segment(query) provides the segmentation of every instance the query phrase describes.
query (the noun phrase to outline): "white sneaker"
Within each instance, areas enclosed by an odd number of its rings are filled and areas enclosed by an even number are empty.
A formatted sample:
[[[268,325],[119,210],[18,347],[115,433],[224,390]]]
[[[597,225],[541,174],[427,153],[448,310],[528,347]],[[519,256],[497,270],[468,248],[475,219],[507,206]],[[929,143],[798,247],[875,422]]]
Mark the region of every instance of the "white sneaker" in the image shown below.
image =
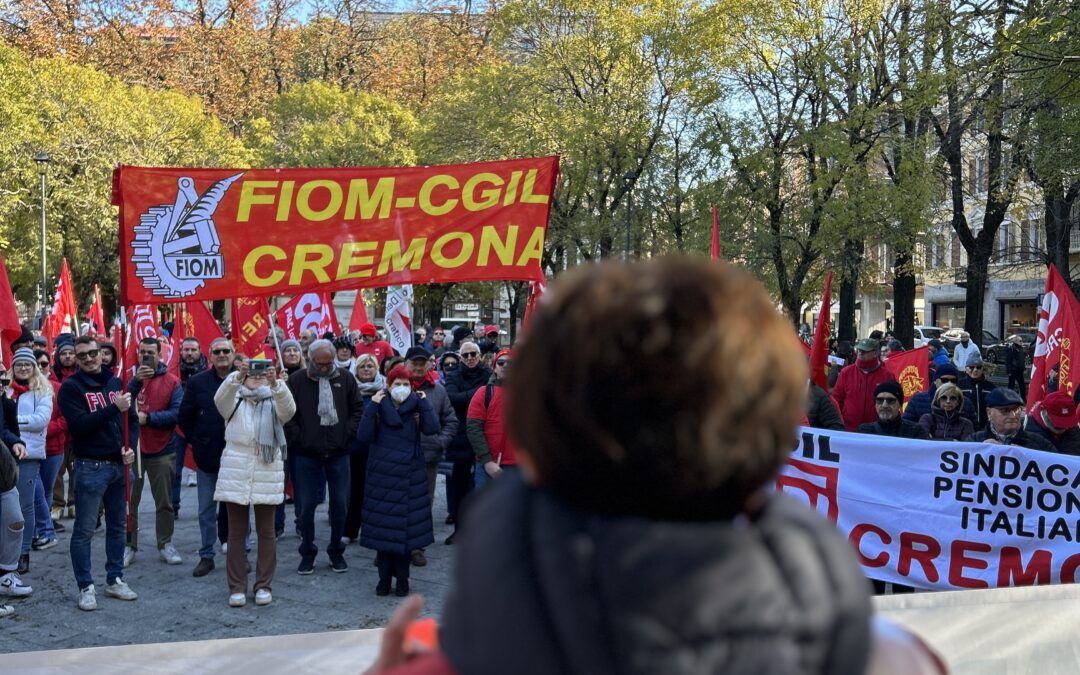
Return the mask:
[[[13,606],[0,604],[0,618],[1,618],[13,615],[16,612]]]
[[[175,548],[173,544],[169,543],[159,550],[160,559],[167,564],[172,565],[182,564],[183,560],[182,558]]]
[[[270,591],[264,588],[262,588],[255,592],[255,604],[259,606],[269,605],[272,601],[272,595]]]
[[[0,595],[16,597],[24,597],[30,595],[33,590],[31,586],[24,584],[19,576],[16,572],[12,571],[4,574],[0,578]]]
[[[106,596],[128,601],[137,600],[138,596],[120,577],[111,584],[105,586],[104,592]]]
[[[90,584],[89,586],[80,590],[78,600],[78,606],[80,610],[87,611],[92,611],[97,609],[96,594],[94,585]]]
[[[136,550],[126,545],[124,552],[123,559],[123,567],[126,568],[132,565],[135,560],[136,554]]]
[[[228,602],[230,607],[238,608],[246,606],[246,594],[241,593],[230,594]]]
[[[222,544],[221,542],[221,549],[223,554],[227,554],[228,546],[227,542],[223,542]]]

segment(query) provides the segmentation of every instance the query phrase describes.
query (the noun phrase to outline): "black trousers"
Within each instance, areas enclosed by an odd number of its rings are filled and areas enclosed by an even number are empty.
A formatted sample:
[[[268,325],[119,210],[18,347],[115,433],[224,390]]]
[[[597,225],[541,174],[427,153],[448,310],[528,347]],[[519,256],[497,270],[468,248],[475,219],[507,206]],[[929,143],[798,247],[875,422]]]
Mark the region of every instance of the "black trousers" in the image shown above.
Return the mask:
[[[474,460],[470,460],[452,462],[452,471],[446,482],[446,494],[448,515],[457,520],[459,513],[461,502],[472,489],[474,482],[473,472]]]
[[[392,577],[400,581],[407,581],[409,578],[409,572],[411,561],[409,554],[396,554],[379,551],[376,556],[376,560],[380,581],[389,581]]]
[[[1021,397],[1026,399],[1027,395],[1027,387],[1024,380],[1024,371],[1012,371],[1008,373],[1008,388],[1015,388],[1020,393]]]
[[[344,527],[344,536],[354,539],[358,539],[362,521],[362,509],[364,497],[364,489],[366,477],[366,464],[368,456],[366,452],[350,455],[350,494]]]

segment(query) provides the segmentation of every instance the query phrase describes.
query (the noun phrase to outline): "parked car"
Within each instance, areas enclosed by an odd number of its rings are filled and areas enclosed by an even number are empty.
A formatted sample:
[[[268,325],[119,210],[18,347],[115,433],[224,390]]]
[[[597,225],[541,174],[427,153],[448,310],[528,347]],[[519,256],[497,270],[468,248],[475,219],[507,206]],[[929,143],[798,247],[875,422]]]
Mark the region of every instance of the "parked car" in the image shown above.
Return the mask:
[[[926,345],[932,339],[941,339],[944,329],[932,326],[914,326],[914,337],[913,344],[916,348]]]
[[[995,363],[1004,363],[1006,351],[1010,343],[1011,335],[1008,339],[989,346],[983,347],[983,356],[984,360]],[[1037,336],[1037,332],[1020,332],[1015,334],[1022,338],[1027,363],[1032,360]]]
[[[982,338],[977,341],[984,359],[989,360],[987,356],[988,350],[1000,344],[1002,340],[992,332],[983,329],[982,334]],[[960,343],[960,334],[964,330],[960,328],[953,328],[943,332],[940,339],[947,350],[951,355],[956,345]]]

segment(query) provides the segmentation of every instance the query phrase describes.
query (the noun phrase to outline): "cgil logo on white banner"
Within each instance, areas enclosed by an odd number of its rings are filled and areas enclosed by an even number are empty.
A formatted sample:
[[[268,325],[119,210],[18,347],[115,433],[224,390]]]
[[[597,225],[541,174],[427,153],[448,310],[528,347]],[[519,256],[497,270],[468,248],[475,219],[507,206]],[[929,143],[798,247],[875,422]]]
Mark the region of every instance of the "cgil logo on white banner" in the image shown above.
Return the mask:
[[[988,444],[921,441],[803,428],[800,443],[776,485],[835,521],[854,547],[868,577],[874,579],[939,590],[1073,583],[1080,581],[1080,457]]]

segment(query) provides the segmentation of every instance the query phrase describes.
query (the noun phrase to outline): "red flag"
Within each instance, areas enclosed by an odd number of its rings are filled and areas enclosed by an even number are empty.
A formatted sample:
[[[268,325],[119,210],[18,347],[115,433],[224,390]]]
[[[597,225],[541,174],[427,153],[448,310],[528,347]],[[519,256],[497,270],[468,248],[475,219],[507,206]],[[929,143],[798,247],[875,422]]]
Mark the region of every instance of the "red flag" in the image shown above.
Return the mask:
[[[17,309],[8,279],[2,254],[0,254],[0,345],[2,345],[2,356],[4,365],[10,365],[12,356],[11,345],[13,341],[21,336],[22,329],[19,321]]]
[[[57,329],[56,334],[71,332],[71,321],[77,317],[77,311],[68,262],[65,257],[62,264],[62,269],[55,293],[53,311]]]
[[[353,307],[349,322],[349,331],[359,331],[361,326],[369,322],[368,315],[364,302],[361,289],[357,289]]]
[[[93,301],[86,317],[89,321],[88,333],[95,335],[104,336],[106,332],[104,323],[103,308],[98,284],[94,284],[94,292]]]
[[[1047,395],[1049,375],[1055,365],[1059,365],[1058,390],[1073,395],[1080,381],[1071,365],[1072,348],[1080,344],[1080,304],[1055,266],[1050,265],[1045,292],[1040,310],[1038,333],[1027,400],[1027,411],[1031,414],[1036,404]]]
[[[546,280],[529,281],[530,291],[526,303],[524,314],[522,321],[522,329],[524,329],[528,322],[531,314],[538,306],[547,287]]]
[[[278,325],[283,329],[286,339],[299,339],[300,332],[304,330],[312,330],[318,338],[328,331],[338,334],[340,330],[329,292],[301,294],[295,297],[277,312]],[[364,312],[362,299],[360,299],[360,311]],[[357,298],[361,297],[358,289]]]
[[[809,366],[811,380],[825,391],[829,391],[826,362],[828,353],[828,346],[829,330],[831,314],[830,310],[831,306],[830,297],[833,272],[829,271],[826,282],[822,303],[819,311],[813,344],[810,355]],[[717,251],[718,243],[714,230],[714,251]]]
[[[719,228],[718,209],[714,206],[712,210],[713,218],[713,224],[711,250],[711,258],[717,261],[720,257],[719,234]]]
[[[161,346],[160,360],[168,367],[171,363],[173,351],[170,341],[165,339],[159,326],[157,305],[141,304],[133,307],[127,317],[130,324],[130,329],[126,331],[126,344],[124,350],[122,364],[133,371],[139,363],[138,346],[141,340],[145,338],[157,338]]]
[[[180,353],[182,342],[189,337],[194,337],[199,340],[201,350],[207,356],[210,343],[215,339],[224,337],[224,333],[204,303],[200,301],[190,301],[175,305],[176,309],[173,331],[171,337],[171,353],[177,356],[169,361],[169,368],[171,372],[179,377]]]
[[[265,297],[255,298],[245,298],[231,299],[232,339],[236,349],[251,358],[263,358],[266,352],[264,342],[269,333],[269,307]]]
[[[929,366],[928,345],[903,352],[891,352],[884,364],[900,384],[904,392],[905,405],[914,394],[925,391],[929,388]]]

